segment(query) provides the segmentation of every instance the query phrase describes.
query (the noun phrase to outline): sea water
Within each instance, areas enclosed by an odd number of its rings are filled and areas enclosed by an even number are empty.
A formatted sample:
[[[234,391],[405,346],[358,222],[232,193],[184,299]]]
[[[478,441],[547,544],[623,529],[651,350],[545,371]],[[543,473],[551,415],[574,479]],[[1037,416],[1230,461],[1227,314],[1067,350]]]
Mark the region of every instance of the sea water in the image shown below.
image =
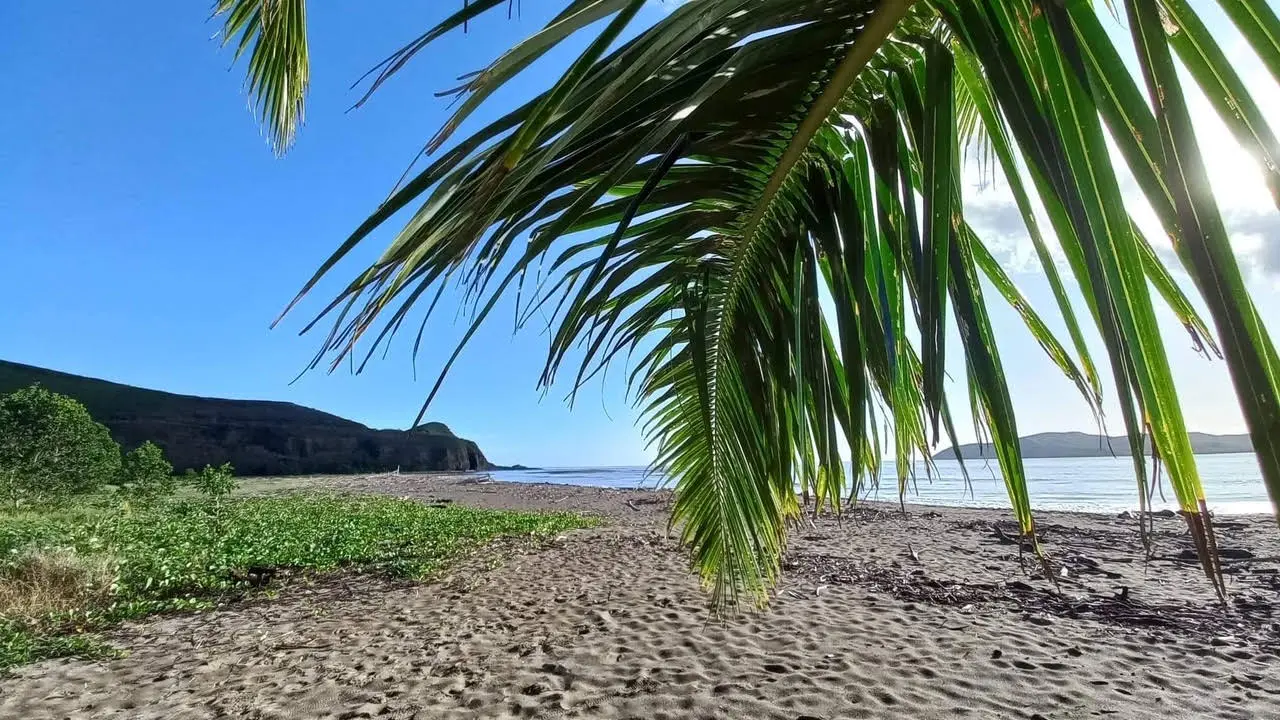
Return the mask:
[[[1044,458],[1024,460],[1032,508],[1047,510],[1064,510],[1114,513],[1138,508],[1137,489],[1132,462],[1128,457],[1087,457],[1079,458]],[[964,461],[971,480],[967,486],[957,460],[936,460],[932,477],[926,474],[923,463],[916,463],[913,479],[908,480],[907,503],[976,507],[1008,507],[1009,500],[995,460],[972,459]],[[1250,453],[1195,456],[1210,509],[1220,514],[1270,513],[1271,507],[1255,456]],[[492,474],[497,480],[620,488],[651,488],[664,486],[666,478],[641,466],[587,467],[496,471]],[[885,462],[878,490],[868,490],[868,499],[897,502],[898,474],[893,462]],[[1177,509],[1173,491],[1164,478],[1152,504],[1155,509]]]

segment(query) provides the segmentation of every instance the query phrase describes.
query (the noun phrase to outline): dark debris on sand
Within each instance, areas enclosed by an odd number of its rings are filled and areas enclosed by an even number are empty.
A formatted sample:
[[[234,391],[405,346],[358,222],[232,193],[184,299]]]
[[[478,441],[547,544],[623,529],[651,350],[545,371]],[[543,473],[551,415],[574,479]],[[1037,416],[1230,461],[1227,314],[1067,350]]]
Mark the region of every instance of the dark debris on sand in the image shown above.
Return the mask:
[[[1280,652],[1280,614],[1275,604],[1253,593],[1236,594],[1227,605],[1170,601],[1150,602],[1134,597],[1124,588],[1113,595],[1071,593],[1043,580],[1015,580],[985,583],[933,578],[922,569],[822,554],[792,553],[783,567],[793,577],[821,585],[840,584],[859,585],[890,594],[904,601],[957,607],[1002,606],[1024,612],[1033,623],[1050,624],[1049,616],[1091,620],[1129,628],[1163,629],[1197,635],[1214,644],[1251,644],[1273,652]]]

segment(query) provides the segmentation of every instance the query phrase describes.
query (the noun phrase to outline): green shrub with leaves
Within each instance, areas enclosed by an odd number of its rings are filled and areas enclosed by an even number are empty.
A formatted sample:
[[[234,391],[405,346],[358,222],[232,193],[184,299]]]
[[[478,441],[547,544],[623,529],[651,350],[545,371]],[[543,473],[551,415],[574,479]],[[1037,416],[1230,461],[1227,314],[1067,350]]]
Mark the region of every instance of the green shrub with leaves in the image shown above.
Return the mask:
[[[124,455],[118,483],[121,493],[132,502],[146,504],[174,494],[176,484],[171,463],[166,459],[161,448],[149,441]]]
[[[121,467],[120,448],[111,437],[107,428],[94,420],[82,404],[71,398],[34,385],[0,397],[0,491],[5,501],[14,506],[59,502],[71,496],[92,491],[117,477]]]
[[[234,491],[239,486],[234,476],[234,469],[230,463],[225,463],[217,467],[207,465],[199,473],[188,469],[187,476],[192,485],[202,494],[214,500],[219,500]]]

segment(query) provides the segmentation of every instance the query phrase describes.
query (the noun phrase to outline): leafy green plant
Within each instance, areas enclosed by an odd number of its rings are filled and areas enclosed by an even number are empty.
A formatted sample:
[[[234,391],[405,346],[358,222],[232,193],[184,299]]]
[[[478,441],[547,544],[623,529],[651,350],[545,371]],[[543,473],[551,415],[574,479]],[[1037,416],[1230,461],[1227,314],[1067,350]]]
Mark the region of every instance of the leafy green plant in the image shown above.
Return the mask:
[[[1077,310],[1098,329],[1132,454],[1139,504],[1148,496],[1144,434],[1165,466],[1207,576],[1225,593],[1206,504],[1156,313],[1167,304],[1205,354],[1225,356],[1271,498],[1280,509],[1280,359],[1248,293],[1206,174],[1182,85],[1197,84],[1274,189],[1280,188],[1280,140],[1195,7],[1184,0],[1128,0],[1107,4],[1127,17],[1137,73],[1121,60],[1124,40],[1103,30],[1099,3],[1040,0],[703,0],[681,3],[637,28],[644,0],[563,0],[561,14],[459,86],[457,110],[426,148],[438,152],[483,103],[570,37],[582,50],[544,92],[460,140],[403,183],[338,248],[299,292],[299,299],[393,218],[412,218],[321,314],[336,320],[323,348],[336,367],[372,336],[366,360],[392,337],[417,303],[460,278],[473,311],[472,322],[426,399],[429,404],[461,350],[504,299],[515,293],[519,324],[550,313],[551,348],[539,383],[553,384],[570,358],[574,391],[618,356],[639,358],[630,377],[662,470],[675,481],[674,521],[717,605],[764,600],[780,571],[780,555],[803,498],[837,509],[879,480],[883,439],[897,461],[899,494],[907,491],[910,463],[956,432],[945,384],[948,353],[963,360],[973,423],[992,443],[1022,535],[1036,544],[1032,505],[991,305],[1006,301],[1096,414],[1102,406],[1103,379],[1084,339]],[[269,135],[278,150],[294,136],[309,75],[303,1],[227,0],[217,8],[242,49],[253,47],[247,71]],[[1061,343],[1008,279],[963,208],[964,147],[987,149],[1011,187],[1072,342]],[[1280,20],[1264,0],[1221,0],[1225,13],[1275,77],[1280,77]],[[371,92],[442,36],[507,3],[474,0],[393,54],[371,72]],[[1205,323],[1145,235],[1167,235],[1214,325]],[[1121,190],[1112,142],[1153,211],[1159,230],[1141,230]],[[1084,302],[1075,304],[1053,258],[1060,254]],[[1041,228],[1033,199],[1050,222]],[[854,456],[846,471],[841,446]]]
[[[173,495],[176,487],[172,466],[165,457],[160,447],[149,441],[124,455],[118,481],[121,494],[132,502],[144,504]]]
[[[199,472],[189,470],[187,474],[188,481],[202,494],[217,501],[227,496],[237,488],[238,484],[234,476],[234,470],[230,463],[225,463],[217,467],[208,465]]]
[[[121,464],[120,450],[105,426],[95,422],[83,405],[73,399],[34,385],[0,397],[0,491],[7,502],[13,506],[64,501],[71,496],[92,491],[117,477]]]

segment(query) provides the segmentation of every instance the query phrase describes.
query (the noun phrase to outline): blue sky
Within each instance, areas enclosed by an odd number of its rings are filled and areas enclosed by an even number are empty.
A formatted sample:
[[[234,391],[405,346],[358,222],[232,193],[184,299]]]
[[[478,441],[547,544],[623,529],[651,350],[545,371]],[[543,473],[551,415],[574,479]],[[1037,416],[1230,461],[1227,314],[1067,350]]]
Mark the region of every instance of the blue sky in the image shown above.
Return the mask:
[[[376,427],[405,427],[411,420],[462,329],[447,311],[431,326],[412,379],[408,334],[362,375],[311,373],[289,384],[310,359],[320,338],[295,333],[337,288],[330,281],[275,331],[267,327],[312,271],[385,195],[415,152],[447,116],[448,101],[432,96],[540,26],[557,3],[525,1],[521,18],[490,17],[430,48],[358,111],[344,112],[359,95],[347,87],[367,69],[458,4],[382,2],[374,13],[355,3],[310,3],[313,82],[305,127],[286,159],[273,158],[241,96],[242,72],[218,46],[206,3],[135,2],[125,14],[109,3],[0,3],[0,93],[9,101],[0,122],[0,358],[170,391],[215,396],[286,400],[336,413]],[[635,464],[649,459],[616,373],[585,391],[571,413],[556,390],[544,397],[535,387],[547,341],[534,331],[512,337],[510,322],[497,321],[480,331],[428,414],[480,443],[494,461],[546,465]],[[1212,170],[1227,190],[1224,205],[1264,318],[1280,317],[1280,254],[1272,237],[1280,225],[1247,161],[1231,155],[1230,142],[1210,139]],[[1022,432],[1094,428],[1089,412],[1004,307],[992,313],[1010,340],[1002,345]],[[1191,428],[1219,433],[1243,430],[1223,365],[1196,360],[1172,323],[1168,338]],[[1007,195],[979,187],[976,178],[967,192],[978,226],[997,238],[1021,288],[1051,317],[1051,296],[1016,226],[1009,223]],[[473,128],[546,84],[568,55],[560,51],[472,118]],[[385,232],[367,243],[348,271],[381,250]],[[1261,69],[1245,52],[1240,65],[1248,78]],[[1280,108],[1268,76],[1265,107]],[[657,3],[644,11],[651,18],[664,9]]]

